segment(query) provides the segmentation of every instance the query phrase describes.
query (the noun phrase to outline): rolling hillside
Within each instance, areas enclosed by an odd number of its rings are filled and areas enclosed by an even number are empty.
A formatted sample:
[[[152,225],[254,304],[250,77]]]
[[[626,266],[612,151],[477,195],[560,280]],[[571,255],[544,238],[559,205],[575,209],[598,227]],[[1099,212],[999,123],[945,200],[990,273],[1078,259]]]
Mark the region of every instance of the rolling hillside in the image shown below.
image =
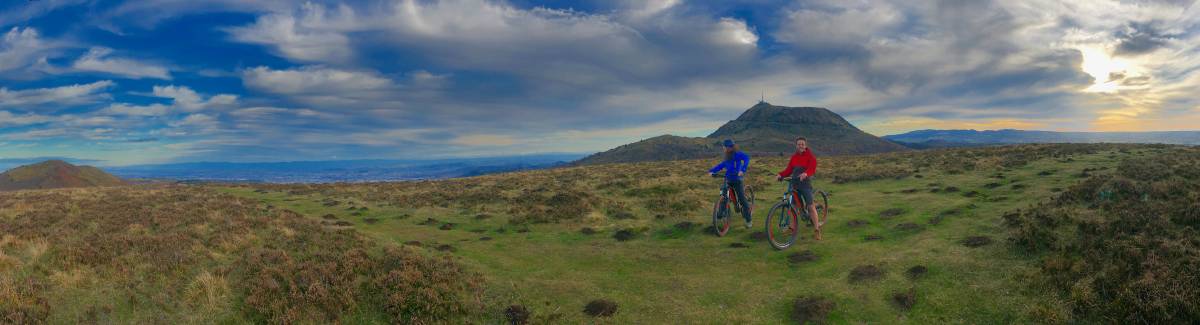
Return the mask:
[[[794,152],[793,139],[800,135],[808,138],[815,153],[819,155],[845,155],[905,151],[910,149],[861,131],[839,115],[827,109],[812,107],[792,107],[776,106],[763,102],[748,109],[737,118],[723,125],[707,137],[695,138],[665,135],[643,140],[589,156],[577,161],[577,165],[608,163],[694,159],[719,156],[720,140],[731,138],[738,142],[742,150],[758,155],[779,155]]]
[[[89,187],[102,186],[113,186],[125,184],[122,180],[97,168],[89,166],[76,166],[61,160],[51,160],[35,164],[18,167],[0,174],[0,190],[48,189],[57,188]]]
[[[719,180],[701,176],[709,159],[571,167],[435,181],[322,184],[170,185],[0,192],[0,319],[10,323],[150,323],[541,324],[697,324],[876,323],[886,324],[1135,323],[1186,324],[1200,318],[1197,266],[1194,198],[1200,193],[1200,150],[1182,146],[1094,144],[1037,144],[825,157],[814,184],[832,195],[824,241],[813,241],[808,231],[797,245],[781,252],[769,248],[762,232],[764,214],[784,189],[767,173],[752,172],[747,182],[757,189],[755,226],[715,238],[707,227]],[[783,166],[785,157],[764,157],[754,162],[763,170]]]

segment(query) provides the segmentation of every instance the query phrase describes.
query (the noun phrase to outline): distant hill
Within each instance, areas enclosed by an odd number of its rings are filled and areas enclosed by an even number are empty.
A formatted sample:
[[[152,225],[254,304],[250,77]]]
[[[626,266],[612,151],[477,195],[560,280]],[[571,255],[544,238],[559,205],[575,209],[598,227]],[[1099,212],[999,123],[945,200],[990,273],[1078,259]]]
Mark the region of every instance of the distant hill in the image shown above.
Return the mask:
[[[258,182],[275,183],[315,183],[417,180],[463,177],[514,171],[548,168],[564,165],[583,156],[582,154],[553,153],[513,156],[458,158],[415,160],[356,160],[269,162],[197,162],[127,166],[108,168],[112,173],[128,179],[153,179],[183,181]]]
[[[18,167],[0,174],[0,190],[46,189],[59,188],[109,186],[121,185],[125,184],[122,180],[97,168],[89,166],[76,166],[61,160],[50,160],[44,162]]]
[[[725,124],[707,137],[697,138],[664,135],[625,145],[586,157],[574,163],[579,165],[609,163],[692,159],[719,156],[720,141],[727,138],[733,138],[743,150],[755,154],[772,154],[789,153],[794,151],[793,139],[798,136],[804,136],[809,139],[815,153],[819,155],[840,155],[876,153],[909,150],[909,148],[877,137],[859,130],[839,115],[825,108],[809,107],[784,107],[762,102],[746,110],[736,119]]]
[[[1005,129],[1001,130],[919,130],[902,134],[885,136],[884,138],[911,147],[920,149],[929,148],[1005,144],[1038,143],[1159,143],[1168,144],[1200,145],[1200,131],[1133,132],[1062,132]]]

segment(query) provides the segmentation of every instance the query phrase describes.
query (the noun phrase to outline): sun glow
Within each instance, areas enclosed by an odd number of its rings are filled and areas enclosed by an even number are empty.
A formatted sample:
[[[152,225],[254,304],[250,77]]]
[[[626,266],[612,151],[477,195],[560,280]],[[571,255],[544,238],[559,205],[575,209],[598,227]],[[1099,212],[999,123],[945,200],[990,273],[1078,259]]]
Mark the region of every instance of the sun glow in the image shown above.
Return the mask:
[[[1121,85],[1120,80],[1134,73],[1134,68],[1131,62],[1127,60],[1110,56],[1104,49],[1096,47],[1084,47],[1080,48],[1083,58],[1081,69],[1086,73],[1092,76],[1095,79],[1094,84],[1083,90],[1087,92],[1114,92],[1121,89]]]

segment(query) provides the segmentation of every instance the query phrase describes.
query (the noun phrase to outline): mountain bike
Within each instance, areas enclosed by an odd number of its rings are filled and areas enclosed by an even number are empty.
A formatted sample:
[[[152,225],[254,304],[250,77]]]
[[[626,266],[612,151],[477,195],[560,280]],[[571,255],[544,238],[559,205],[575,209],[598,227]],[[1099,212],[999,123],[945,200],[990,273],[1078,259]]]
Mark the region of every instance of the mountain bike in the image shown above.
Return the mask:
[[[722,238],[728,231],[731,224],[731,208],[740,214],[742,210],[741,207],[742,202],[738,201],[734,189],[723,178],[722,180],[720,196],[714,206],[713,211],[713,227],[717,236]],[[752,187],[748,184],[744,184],[745,194],[750,211],[753,211],[755,199],[755,195]],[[725,177],[720,175],[713,175],[713,177]]]
[[[799,220],[803,220],[810,228],[814,226],[807,207],[810,202],[806,202],[798,190],[793,188],[793,181],[799,180],[795,177],[789,177],[787,188],[780,202],[774,205],[770,210],[766,218],[766,232],[769,244],[777,250],[785,249],[794,244],[799,236]],[[828,208],[828,195],[823,191],[814,188],[815,209],[821,222],[826,220]]]

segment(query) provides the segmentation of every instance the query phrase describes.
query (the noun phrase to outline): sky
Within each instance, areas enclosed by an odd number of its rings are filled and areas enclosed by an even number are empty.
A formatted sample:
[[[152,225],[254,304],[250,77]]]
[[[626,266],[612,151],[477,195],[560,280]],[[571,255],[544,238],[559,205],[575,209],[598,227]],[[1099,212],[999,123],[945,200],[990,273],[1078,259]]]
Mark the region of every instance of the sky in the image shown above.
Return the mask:
[[[1188,0],[1130,1],[969,0],[793,1],[583,0],[579,1],[481,0],[282,1],[272,0],[0,0],[0,158],[55,156],[93,160],[112,165],[197,161],[275,161],[496,156],[546,152],[595,152],[661,134],[704,136],[765,97],[775,105],[827,107],[866,131],[880,136],[921,129],[1029,129],[1075,131],[1157,131],[1198,129],[1200,114],[1200,5]]]

